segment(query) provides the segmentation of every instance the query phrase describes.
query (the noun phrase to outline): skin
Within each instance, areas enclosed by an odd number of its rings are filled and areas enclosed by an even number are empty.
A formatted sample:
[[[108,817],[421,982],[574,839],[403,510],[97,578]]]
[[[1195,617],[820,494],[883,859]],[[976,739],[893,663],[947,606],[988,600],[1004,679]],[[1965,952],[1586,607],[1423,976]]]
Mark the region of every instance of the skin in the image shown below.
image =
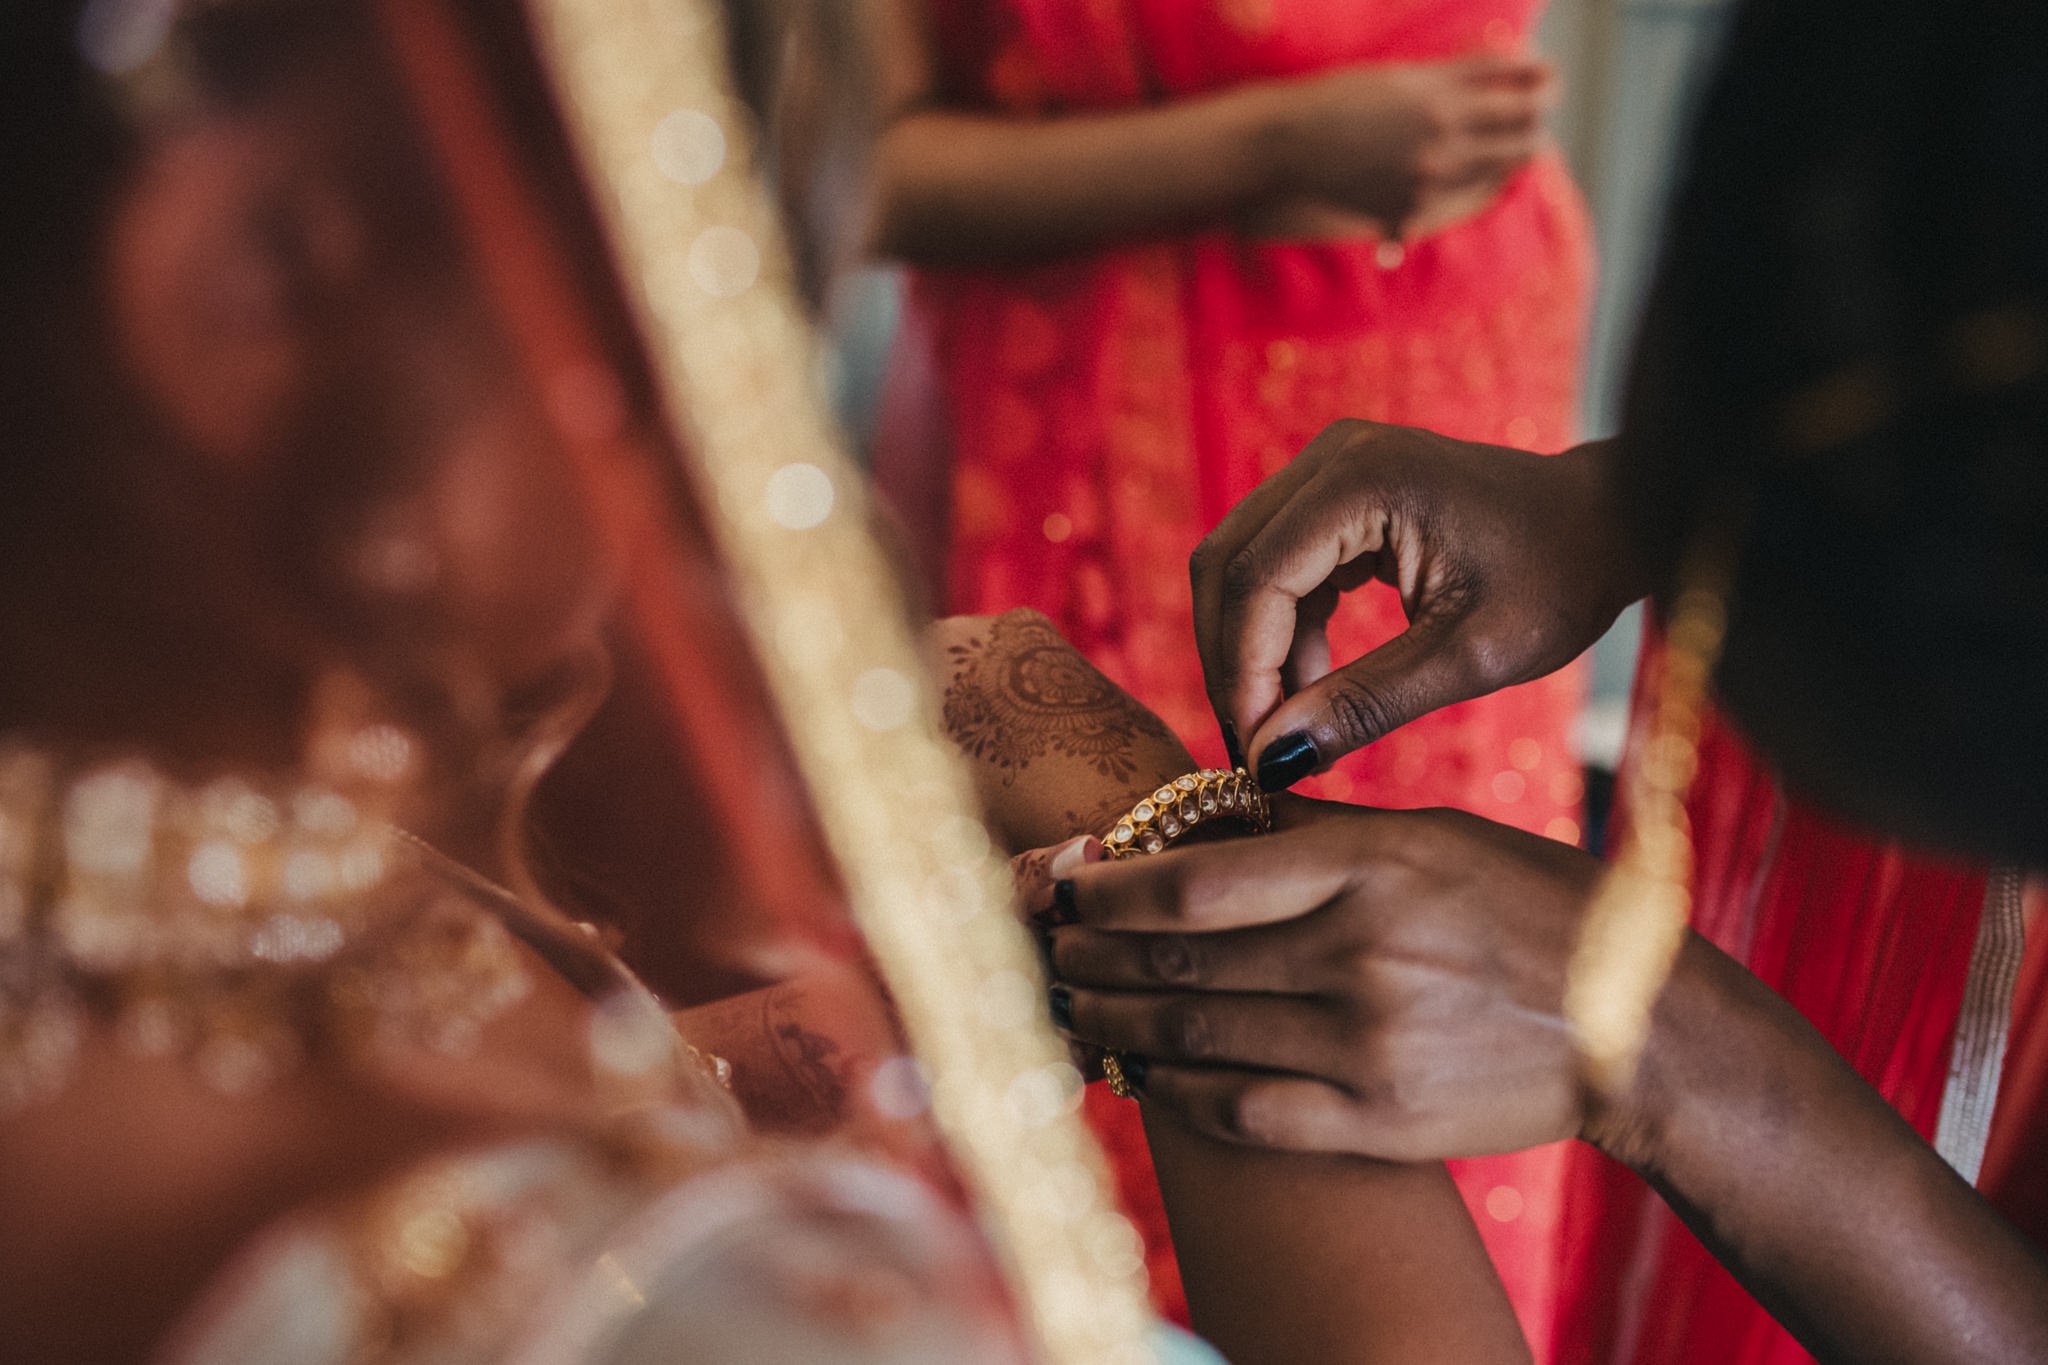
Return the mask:
[[[1645,1057],[1629,1089],[1605,1099],[1588,1093],[1562,1006],[1565,973],[1601,865],[1586,853],[1453,811],[1308,810],[1273,838],[1076,871],[1078,925],[1056,931],[1052,960],[1074,990],[1075,1033],[1089,1043],[1147,1054],[1149,1101],[1205,1134],[1267,1150],[1357,1153],[1406,1160],[1508,1150],[1577,1135],[1624,1162],[1657,1188],[1719,1258],[1822,1360],[1848,1362],[2028,1361],[2048,1357],[2048,1265],[1785,1003],[1705,940],[1690,937],[1657,1007]],[[1589,549],[1614,544],[1595,450],[1550,461],[1366,424],[1341,424],[1238,511],[1197,555],[1195,575],[1213,694],[1262,749],[1277,734],[1308,730],[1324,763],[1410,717],[1573,657],[1636,589],[1630,559]],[[1335,593],[1375,575],[1400,583],[1414,624],[1406,638],[1332,673],[1317,639]]]
[[[946,106],[927,7],[912,0],[862,0],[857,8],[864,47],[875,62],[870,247],[877,254],[919,263],[960,265],[1061,256],[1123,242],[1225,227],[1265,237],[1426,236],[1482,211],[1541,145],[1541,118],[1553,95],[1553,72],[1528,56],[1478,52],[1446,62],[1358,66],[1296,81],[1246,84],[1220,93],[1126,111],[1023,119]]]
[[[1204,1131],[1172,1105],[1146,1103],[1142,1112],[1196,1327],[1234,1362],[1521,1361],[1530,1357],[1462,1201],[1441,1165],[1361,1161],[1347,1156],[1260,1151]],[[1178,741],[1129,696],[1094,669],[1037,613],[1018,611],[996,618],[957,618],[938,625],[932,646],[943,681],[947,729],[962,747],[1001,842],[1017,852],[1020,902],[1027,914],[1049,912],[1054,877],[1098,877],[1113,865],[1090,862],[1100,847],[1073,835],[1104,828],[1145,793],[1196,765]],[[1215,844],[1218,854],[1272,841]]]
[[[1254,771],[1274,741],[1303,735],[1313,744],[1319,768],[1429,711],[1551,673],[1590,647],[1645,587],[1609,511],[1600,470],[1608,451],[1600,442],[1547,458],[1378,423],[1346,420],[1335,423],[1233,508],[1195,550],[1190,563],[1197,643],[1209,695],[1219,719],[1236,726]],[[1399,590],[1409,627],[1377,650],[1334,669],[1325,629],[1342,593],[1377,579]]]

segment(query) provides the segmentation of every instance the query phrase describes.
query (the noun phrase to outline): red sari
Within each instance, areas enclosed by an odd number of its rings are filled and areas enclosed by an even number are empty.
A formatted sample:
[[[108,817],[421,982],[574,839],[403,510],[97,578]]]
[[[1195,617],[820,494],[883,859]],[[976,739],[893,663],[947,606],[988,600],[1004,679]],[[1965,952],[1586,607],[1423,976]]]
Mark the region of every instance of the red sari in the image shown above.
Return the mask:
[[[970,613],[1030,605],[1047,613],[1083,651],[1190,740],[1205,763],[1222,758],[1192,639],[1187,559],[1202,533],[1337,416],[1428,426],[1457,437],[1552,451],[1570,443],[1590,275],[1588,222],[1560,159],[1547,153],[1515,178],[1486,212],[1383,263],[1377,241],[1247,242],[1223,232],[1123,247],[1035,268],[914,272],[877,474],[900,508],[917,503],[917,454],[888,435],[919,425],[948,444],[947,606]],[[1525,41],[1538,0],[1214,0],[938,0],[935,29],[954,104],[1023,116],[1125,108],[1355,63],[1436,60]],[[1322,779],[1321,795],[1391,806],[1454,805],[1562,839],[1577,840],[1582,787],[1568,732],[1584,687],[1574,670],[1416,721]],[[1466,1163],[1460,1177],[1532,1337],[1546,1335],[1560,1152]],[[1147,1238],[1163,1306],[1181,1308],[1163,1219],[1133,1109],[1092,1093],[1089,1108],[1120,1167],[1130,1208]],[[1338,658],[1361,653],[1405,624],[1391,592],[1355,594],[1331,628]],[[929,393],[908,393],[911,376],[928,377]]]

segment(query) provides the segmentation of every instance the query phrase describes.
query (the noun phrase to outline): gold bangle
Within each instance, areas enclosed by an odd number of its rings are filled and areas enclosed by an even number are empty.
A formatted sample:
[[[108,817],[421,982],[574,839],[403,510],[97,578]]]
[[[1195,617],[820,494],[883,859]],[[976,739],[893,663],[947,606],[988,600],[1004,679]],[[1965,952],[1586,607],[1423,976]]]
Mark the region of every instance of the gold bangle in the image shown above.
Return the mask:
[[[1175,778],[1135,805],[1101,840],[1111,861],[1160,853],[1198,826],[1227,820],[1252,833],[1271,832],[1271,800],[1245,770],[1205,769]],[[1103,1075],[1113,1096],[1136,1100],[1137,1092],[1126,1073],[1124,1062],[1116,1052],[1102,1053]]]
[[[1158,788],[1151,796],[1138,802],[1101,840],[1111,860],[1159,853],[1202,823],[1226,820],[1248,827],[1248,832],[1263,833],[1271,830],[1271,801],[1245,770],[1209,769],[1183,775]]]

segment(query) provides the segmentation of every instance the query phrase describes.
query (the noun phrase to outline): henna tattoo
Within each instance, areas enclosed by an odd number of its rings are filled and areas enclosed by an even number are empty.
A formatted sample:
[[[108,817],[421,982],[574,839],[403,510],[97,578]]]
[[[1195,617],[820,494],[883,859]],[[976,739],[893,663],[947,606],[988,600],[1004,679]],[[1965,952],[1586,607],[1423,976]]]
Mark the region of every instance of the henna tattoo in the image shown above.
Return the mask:
[[[782,988],[770,990],[764,1003],[764,1022],[778,1058],[786,1072],[816,1106],[819,1115],[835,1123],[843,1118],[848,1085],[839,1068],[845,1066],[840,1044],[828,1036],[805,1027],[803,1019],[804,996],[800,989]]]
[[[1126,814],[1140,797],[1138,791],[1119,791],[1110,795],[1085,812],[1067,810],[1062,813],[1066,827],[1076,832],[1101,836],[1108,832],[1122,816]],[[1150,784],[1144,784],[1144,790],[1150,790]]]
[[[947,731],[967,754],[1001,772],[1006,787],[1035,760],[1051,755],[1082,761],[1103,777],[1122,784],[1131,781],[1139,763],[1134,751],[1139,740],[1175,742],[1165,725],[1092,665],[1039,613],[1019,609],[993,619],[985,633],[948,649],[952,674],[943,699],[943,718]]]

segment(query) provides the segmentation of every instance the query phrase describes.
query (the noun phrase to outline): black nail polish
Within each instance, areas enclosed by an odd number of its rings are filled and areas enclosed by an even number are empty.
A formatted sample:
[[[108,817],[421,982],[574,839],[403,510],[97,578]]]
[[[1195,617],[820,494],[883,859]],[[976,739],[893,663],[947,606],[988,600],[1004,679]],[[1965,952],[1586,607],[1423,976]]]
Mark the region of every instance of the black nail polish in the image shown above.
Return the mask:
[[[1144,1056],[1134,1053],[1118,1054],[1118,1062],[1126,1081],[1133,1092],[1142,1095],[1145,1088],[1145,1082],[1149,1069],[1149,1064]]]
[[[1257,777],[1260,786],[1270,793],[1284,790],[1310,774],[1317,765],[1317,756],[1313,743],[1306,734],[1298,732],[1283,736],[1267,746],[1260,759]]]
[[[1078,922],[1074,882],[1070,879],[1060,879],[1053,884],[1051,906],[1046,915],[1046,922],[1053,926],[1071,925]]]
[[[1247,765],[1241,741],[1233,722],[1226,720],[1221,723],[1221,731],[1230,763],[1234,769],[1241,769]]]
[[[1071,991],[1065,986],[1056,984],[1050,987],[1048,995],[1051,1016],[1056,1026],[1062,1030],[1071,1032],[1073,1028],[1073,1001]]]

